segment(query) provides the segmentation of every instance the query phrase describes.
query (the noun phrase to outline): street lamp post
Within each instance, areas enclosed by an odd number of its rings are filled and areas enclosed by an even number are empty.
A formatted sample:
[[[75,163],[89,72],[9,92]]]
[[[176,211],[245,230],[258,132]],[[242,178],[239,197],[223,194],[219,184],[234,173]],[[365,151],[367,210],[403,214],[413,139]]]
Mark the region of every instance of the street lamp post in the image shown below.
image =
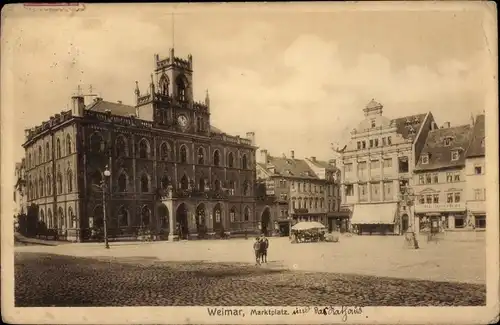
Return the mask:
[[[419,247],[418,241],[416,237],[416,231],[415,226],[416,228],[415,222],[414,209],[413,209],[415,196],[414,192],[412,188],[407,185],[403,187],[402,192],[402,200],[408,208],[410,213],[410,217],[409,220],[410,224],[409,226],[411,230],[412,231],[408,232],[411,237],[411,241],[414,249],[418,249]]]
[[[103,218],[104,234],[105,248],[107,249],[111,248],[109,246],[108,240],[107,229],[107,199],[106,195],[107,195],[108,184],[107,183],[111,174],[109,170],[108,165],[106,165],[104,172],[104,177],[101,184],[103,195]]]

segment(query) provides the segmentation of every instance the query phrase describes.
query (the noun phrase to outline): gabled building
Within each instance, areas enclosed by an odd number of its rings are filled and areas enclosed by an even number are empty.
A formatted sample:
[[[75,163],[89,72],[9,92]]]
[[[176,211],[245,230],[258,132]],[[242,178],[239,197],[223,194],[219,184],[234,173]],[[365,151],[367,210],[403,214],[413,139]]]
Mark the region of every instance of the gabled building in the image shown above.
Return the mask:
[[[268,154],[267,150],[261,150],[261,158],[257,165],[257,181],[265,185],[267,196],[275,196],[277,204],[275,208],[276,216],[273,221],[282,232],[288,234],[290,225],[302,221],[319,221],[332,230],[336,223],[329,221],[330,214],[339,208],[338,187],[337,180],[339,176],[339,170],[332,164],[317,160],[313,156],[309,159],[296,159],[293,150],[289,156],[276,157]]]
[[[484,229],[487,223],[486,218],[486,173],[485,168],[486,164],[485,155],[485,114],[477,115],[473,125],[471,140],[470,144],[465,154],[465,165],[466,193],[466,201],[468,224],[472,224],[475,229]]]
[[[401,195],[404,189],[411,186],[411,177],[416,161],[424,145],[428,132],[437,126],[431,113],[412,115],[393,119],[383,116],[383,105],[372,99],[363,110],[365,118],[351,131],[351,139],[345,147],[337,153],[340,157],[342,206],[351,213],[351,223],[359,233],[388,233],[399,234],[407,231],[412,224],[409,209],[401,199]]]
[[[420,154],[417,165],[414,171],[415,212],[417,226],[416,231],[428,231],[432,227],[439,226],[444,229],[464,228],[471,224],[466,215],[466,154],[472,135],[472,125],[464,125],[452,127],[448,121],[440,128],[429,132],[425,145]]]

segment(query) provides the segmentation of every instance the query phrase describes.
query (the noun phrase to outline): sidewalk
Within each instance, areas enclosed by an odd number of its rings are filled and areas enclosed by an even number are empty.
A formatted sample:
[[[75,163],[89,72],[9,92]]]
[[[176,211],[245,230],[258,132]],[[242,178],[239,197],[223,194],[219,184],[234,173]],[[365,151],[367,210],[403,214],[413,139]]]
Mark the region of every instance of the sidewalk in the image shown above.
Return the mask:
[[[36,245],[53,246],[57,246],[61,245],[70,244],[69,242],[58,241],[46,240],[34,238],[29,238],[22,235],[16,232],[14,235],[14,239],[16,243],[17,242]]]

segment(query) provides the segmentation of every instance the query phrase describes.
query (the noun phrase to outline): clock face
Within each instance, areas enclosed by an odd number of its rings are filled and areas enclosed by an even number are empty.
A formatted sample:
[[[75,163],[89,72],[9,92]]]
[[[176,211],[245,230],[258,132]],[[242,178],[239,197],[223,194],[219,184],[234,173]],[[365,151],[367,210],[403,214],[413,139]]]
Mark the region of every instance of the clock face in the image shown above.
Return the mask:
[[[187,126],[188,122],[188,118],[184,115],[180,115],[179,117],[178,115],[178,122],[181,127],[183,127],[183,128]]]

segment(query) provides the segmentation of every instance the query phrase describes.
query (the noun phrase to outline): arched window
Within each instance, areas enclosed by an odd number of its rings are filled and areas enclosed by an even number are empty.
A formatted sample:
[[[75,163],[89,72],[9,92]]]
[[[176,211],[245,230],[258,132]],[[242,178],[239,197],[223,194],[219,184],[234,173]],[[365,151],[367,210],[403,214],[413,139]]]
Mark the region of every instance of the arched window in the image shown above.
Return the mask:
[[[45,192],[44,189],[44,182],[42,177],[40,175],[39,182],[40,192],[40,196],[43,197],[45,193],[43,192]]]
[[[141,177],[141,192],[149,192],[149,177],[144,172]]]
[[[199,180],[199,182],[198,187],[199,191],[204,191],[205,189],[205,180],[202,176]]]
[[[46,152],[45,152],[46,154],[46,160],[49,161],[51,156],[50,153],[50,146],[48,142],[46,144],[46,150],[45,148]]]
[[[248,169],[248,166],[247,157],[248,156],[244,155],[242,157],[242,169]]]
[[[218,150],[215,150],[213,156],[213,163],[215,166],[219,166],[220,164],[220,154]]]
[[[162,160],[170,160],[171,158],[171,150],[169,145],[165,142],[161,144],[160,149],[160,156]]]
[[[294,196],[292,199],[292,209],[296,209],[297,208],[296,205],[296,199]]]
[[[247,205],[244,210],[244,221],[249,221],[250,217],[250,209]]]
[[[70,155],[72,152],[72,143],[71,136],[68,134],[66,137],[66,145],[67,155]]]
[[[38,163],[41,164],[43,160],[42,152],[42,148],[43,147],[39,146],[39,150],[37,151],[39,151],[38,156]]]
[[[243,195],[246,196],[249,194],[249,190],[250,188],[249,183],[246,179],[243,183]]]
[[[220,191],[221,189],[221,182],[217,179],[215,179],[214,183],[214,187],[215,191]]]
[[[231,195],[234,195],[235,194],[236,184],[234,180],[229,180],[228,184],[229,188],[229,191]]]
[[[188,161],[187,147],[184,145],[183,144],[180,148],[180,162],[183,163],[187,163]]]
[[[73,178],[72,171],[70,170],[68,170],[67,175],[67,187],[68,193],[71,193],[73,191],[72,184],[73,186],[72,182]]]
[[[234,168],[234,156],[232,152],[231,151],[228,155],[228,167],[232,168],[233,166]]]
[[[236,208],[233,206],[230,210],[230,220],[231,222],[235,222],[236,220]]]
[[[185,76],[184,75],[180,75],[176,78],[177,94],[177,99],[181,101],[186,101],[187,99],[187,90],[188,84]]]
[[[198,164],[203,165],[201,164],[205,164],[205,153],[203,148],[199,148],[198,151]]]
[[[189,188],[189,183],[188,179],[186,175],[183,175],[181,179],[180,186],[181,189],[186,190]]]
[[[34,194],[33,196],[35,199],[38,198],[38,182],[35,178],[34,185]]]
[[[94,133],[93,133],[90,138],[90,148],[92,152],[97,153],[103,151],[104,147],[104,143],[103,138],[98,132]]]
[[[56,152],[57,158],[61,158],[62,154],[61,153],[61,145],[59,137],[56,141]]]
[[[58,212],[59,223],[58,224],[58,228],[62,229],[66,228],[66,222],[64,212],[62,208],[63,207],[59,207]]]
[[[159,84],[159,89],[161,94],[165,96],[168,96],[169,94],[168,85],[169,87],[169,82],[168,77],[164,74],[163,74],[160,79]]]
[[[118,191],[121,192],[126,192],[127,190],[127,176],[125,172],[121,172],[119,176],[117,181],[118,185]]]
[[[74,228],[78,228],[77,221],[76,217],[73,212],[72,207],[69,207],[68,210],[68,216],[71,223],[71,227]]]
[[[139,157],[143,159],[145,159],[149,158],[149,143],[146,139],[142,139],[139,144]]]
[[[129,223],[128,218],[129,214],[127,209],[123,206],[121,206],[118,211],[118,219],[119,227],[128,227]]]
[[[63,190],[63,180],[62,175],[60,172],[57,176],[57,194],[62,194]]]
[[[47,195],[52,195],[52,179],[50,174],[48,174],[47,177]]]
[[[47,220],[46,224],[48,229],[52,229],[53,227],[53,217],[50,207],[48,210],[47,216]]]
[[[170,184],[170,180],[168,176],[169,175],[164,175],[161,179],[161,188],[164,190],[166,190]]]
[[[44,210],[42,209],[40,209],[40,221],[44,223],[45,223],[45,221]]]
[[[141,211],[141,224],[144,226],[148,226],[150,222],[150,214],[151,216],[150,209],[146,206],[144,206]]]
[[[128,148],[126,142],[126,141],[123,135],[118,135],[115,141],[116,154],[118,157],[125,156],[125,157],[128,156]]]
[[[92,175],[92,182],[94,185],[98,185],[100,186],[102,182],[102,175],[100,171],[95,171]]]

